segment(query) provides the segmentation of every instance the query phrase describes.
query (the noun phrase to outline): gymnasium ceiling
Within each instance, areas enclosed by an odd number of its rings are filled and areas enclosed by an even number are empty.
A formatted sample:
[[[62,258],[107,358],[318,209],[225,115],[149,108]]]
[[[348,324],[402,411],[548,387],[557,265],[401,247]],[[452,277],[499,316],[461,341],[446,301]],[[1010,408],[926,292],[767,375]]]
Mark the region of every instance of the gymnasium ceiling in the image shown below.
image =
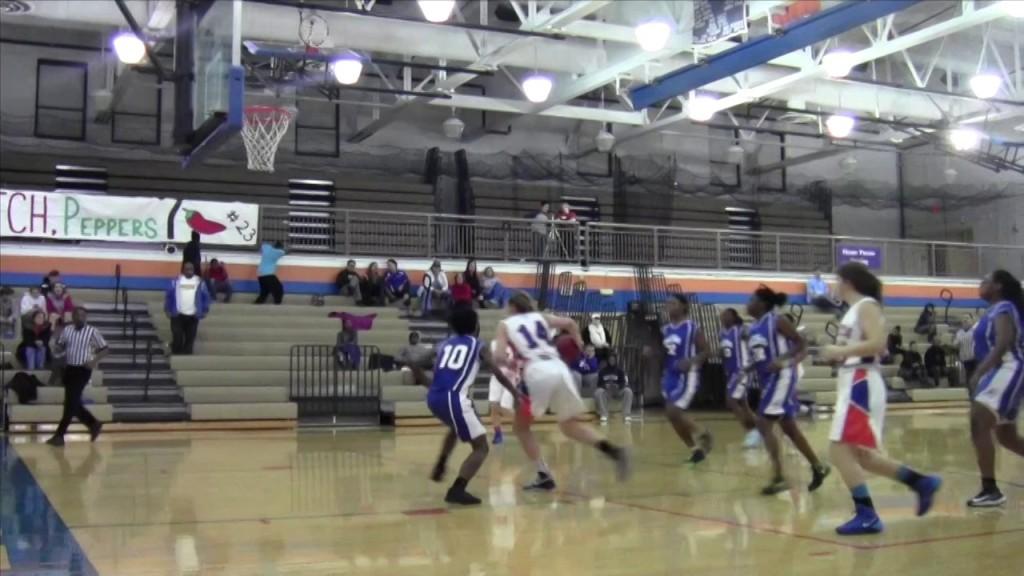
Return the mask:
[[[358,84],[395,92],[383,98],[376,91],[374,119],[349,140],[364,141],[400,116],[431,108],[484,110],[516,116],[537,115],[606,124],[620,142],[689,122],[685,93],[639,111],[632,107],[630,89],[769,33],[769,21],[794,8],[794,0],[748,0],[749,33],[695,50],[692,42],[693,14],[692,2],[583,0],[579,1],[459,0],[448,23],[427,23],[415,2],[394,0],[284,1],[244,3],[243,40],[299,47],[300,12],[319,15],[330,37],[320,49],[328,52],[348,49],[379,63]],[[855,138],[888,146],[905,147],[937,141],[944,131],[965,125],[983,132],[991,152],[1004,155],[1024,140],[1024,79],[1021,75],[1023,19],[1014,19],[995,1],[929,0],[861,26],[855,26],[834,37],[702,86],[699,92],[720,99],[715,122],[752,126],[766,121],[777,126],[792,121],[795,130],[821,134],[825,130],[820,119],[839,111],[859,117]],[[52,38],[54,28],[85,29],[107,35],[127,26],[114,0],[1,0],[0,5],[24,9],[2,15],[3,26],[37,31],[40,38]],[[675,28],[664,49],[646,53],[637,43],[633,27],[650,18],[668,19]],[[838,48],[855,53],[861,62],[845,79],[829,79],[818,59],[823,53]],[[549,74],[555,83],[549,100],[538,104],[524,98],[517,83],[534,71]],[[967,81],[981,68],[1002,77],[1002,88],[996,97],[985,101],[973,95]],[[138,21],[145,26],[157,11],[173,8],[174,0],[123,0]],[[174,20],[159,28],[146,28],[146,35],[155,42],[174,35]],[[821,0],[822,11],[843,2]],[[465,88],[471,84],[486,87],[486,94]],[[402,60],[424,66],[412,69],[401,66]],[[170,54],[169,42],[163,42],[161,53]]]

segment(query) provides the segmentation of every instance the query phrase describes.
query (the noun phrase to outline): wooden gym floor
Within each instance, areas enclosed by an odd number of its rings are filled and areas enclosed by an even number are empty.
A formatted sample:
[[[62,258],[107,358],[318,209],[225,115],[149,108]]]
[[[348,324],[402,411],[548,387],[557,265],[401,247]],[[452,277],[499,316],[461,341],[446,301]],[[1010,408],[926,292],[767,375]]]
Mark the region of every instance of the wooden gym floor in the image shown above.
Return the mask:
[[[1002,509],[972,512],[963,502],[979,488],[963,408],[952,410],[892,413],[887,421],[886,446],[890,454],[928,471],[940,471],[946,482],[930,517],[913,516],[914,496],[898,484],[872,478],[873,497],[888,527],[883,536],[838,538],[832,529],[852,515],[848,493],[835,473],[814,496],[802,489],[810,474],[798,455],[789,449],[788,463],[801,488],[773,498],[757,494],[767,475],[764,451],[743,451],[739,426],[722,415],[705,416],[718,441],[709,460],[696,468],[683,464],[684,451],[660,416],[648,413],[645,421],[627,427],[615,420],[608,428],[611,438],[634,446],[636,474],[627,485],[613,482],[610,465],[592,450],[569,443],[548,425],[540,434],[561,489],[554,494],[528,494],[517,487],[531,475],[516,441],[495,448],[470,490],[485,500],[482,508],[449,510],[441,500],[446,487],[426,481],[441,438],[440,428],[391,431],[264,431],[107,434],[96,444],[71,440],[63,451],[24,437],[9,437],[3,467],[1,568],[5,575],[337,575],[588,575],[693,574],[704,575],[897,574],[1019,576],[1024,559],[1024,460],[1000,452],[999,477],[1010,502]],[[829,420],[803,423],[815,447],[825,451]],[[452,464],[454,469],[467,449],[459,448]]]

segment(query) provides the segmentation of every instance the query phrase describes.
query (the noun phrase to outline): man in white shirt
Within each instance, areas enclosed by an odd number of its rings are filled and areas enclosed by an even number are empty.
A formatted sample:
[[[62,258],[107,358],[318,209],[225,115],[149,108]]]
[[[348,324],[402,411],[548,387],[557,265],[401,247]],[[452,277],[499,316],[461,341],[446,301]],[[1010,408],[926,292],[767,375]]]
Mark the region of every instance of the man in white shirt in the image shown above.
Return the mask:
[[[170,287],[165,294],[165,311],[170,319],[172,332],[172,353],[176,354],[191,355],[198,329],[199,321],[208,313],[211,299],[206,284],[196,274],[192,262],[185,262],[182,267],[182,275],[172,282]]]
[[[973,334],[974,330],[974,317],[970,314],[961,321],[961,326],[956,333],[954,338],[955,344],[958,350],[958,357],[964,372],[965,382],[969,382],[977,366],[975,358]]]
[[[29,287],[27,292],[23,294],[20,303],[20,315],[23,317],[38,310],[46,312],[46,297],[40,293],[39,287],[34,285]]]

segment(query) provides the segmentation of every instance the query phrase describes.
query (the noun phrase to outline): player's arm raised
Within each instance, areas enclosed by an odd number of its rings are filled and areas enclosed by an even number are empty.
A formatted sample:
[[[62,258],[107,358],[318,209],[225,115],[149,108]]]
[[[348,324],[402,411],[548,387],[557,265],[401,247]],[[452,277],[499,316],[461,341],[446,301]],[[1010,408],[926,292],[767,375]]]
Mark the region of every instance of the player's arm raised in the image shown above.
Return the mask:
[[[570,318],[544,313],[543,316],[550,327],[568,334],[572,337],[581,350],[584,348],[584,345],[579,327],[575,321]]]

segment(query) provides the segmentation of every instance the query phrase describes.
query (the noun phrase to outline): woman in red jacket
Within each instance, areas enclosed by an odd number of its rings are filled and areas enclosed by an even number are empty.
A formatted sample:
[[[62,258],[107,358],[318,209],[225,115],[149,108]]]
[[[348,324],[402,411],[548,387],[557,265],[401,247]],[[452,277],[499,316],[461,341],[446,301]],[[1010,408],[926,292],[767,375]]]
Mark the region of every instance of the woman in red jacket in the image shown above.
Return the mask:
[[[472,306],[473,298],[472,288],[465,282],[464,275],[460,273],[455,275],[454,283],[450,288],[450,292],[453,304],[453,306],[467,305]]]

